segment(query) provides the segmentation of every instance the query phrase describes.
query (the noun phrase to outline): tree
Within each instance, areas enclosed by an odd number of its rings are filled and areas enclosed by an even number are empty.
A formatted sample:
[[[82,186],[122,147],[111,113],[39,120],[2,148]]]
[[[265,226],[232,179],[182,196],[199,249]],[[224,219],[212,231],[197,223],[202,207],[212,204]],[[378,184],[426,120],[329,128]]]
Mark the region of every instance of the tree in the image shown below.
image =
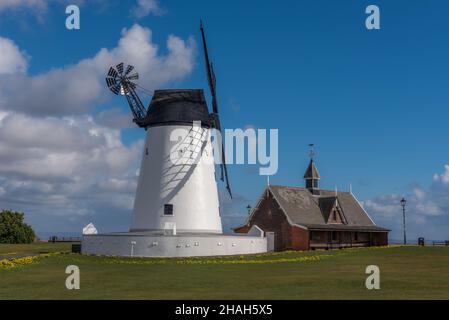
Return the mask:
[[[4,210],[0,212],[0,243],[16,244],[21,243],[29,243],[33,242],[35,238],[35,234],[31,226],[25,223],[24,222],[24,214],[22,213],[8,210]]]

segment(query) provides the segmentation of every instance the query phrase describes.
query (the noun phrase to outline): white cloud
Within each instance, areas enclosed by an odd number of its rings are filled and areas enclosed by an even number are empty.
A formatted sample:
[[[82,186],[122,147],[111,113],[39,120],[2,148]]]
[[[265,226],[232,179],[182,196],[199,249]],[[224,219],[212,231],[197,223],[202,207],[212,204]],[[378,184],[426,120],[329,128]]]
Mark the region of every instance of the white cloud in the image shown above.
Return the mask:
[[[413,188],[413,193],[416,198],[416,199],[420,200],[424,200],[426,198],[427,194],[426,192],[421,189],[417,187]]]
[[[402,235],[402,208],[400,204],[400,200],[405,197],[407,201],[406,206],[406,220],[408,233],[412,240],[416,240],[418,236],[423,236],[429,239],[445,239],[449,238],[449,165],[445,165],[445,169],[443,173],[434,175],[432,185],[427,189],[415,186],[404,195],[390,194],[392,195],[383,195],[363,202],[364,206],[378,224],[392,229],[391,237],[394,239],[401,239]]]
[[[21,73],[25,73],[27,69],[28,65],[26,54],[20,50],[16,44],[11,40],[6,38],[0,37],[0,53],[1,51],[0,60],[0,75]]]
[[[133,126],[130,113],[118,108],[109,108],[98,113],[95,109],[97,103],[106,101],[114,95],[106,88],[104,78],[109,66],[124,61],[135,66],[140,75],[139,84],[151,90],[163,87],[172,81],[182,79],[190,73],[193,67],[196,49],[193,39],[184,40],[172,35],[167,38],[167,52],[161,55],[158,45],[153,42],[150,29],[135,25],[128,29],[124,29],[116,47],[111,49],[102,49],[96,54],[73,65],[62,68],[56,68],[41,74],[27,75],[25,62],[15,63],[15,68],[0,73],[0,209],[7,208],[24,211],[29,222],[39,231],[77,231],[90,221],[101,226],[101,231],[126,230],[133,201],[143,146],[142,139],[128,146],[122,142],[121,129]],[[8,39],[7,44],[17,56],[26,56]]]
[[[91,116],[68,117],[59,119],[53,118],[37,118],[19,114],[10,114],[0,121],[0,173],[4,176],[17,177],[24,180],[53,181],[85,181],[103,175],[112,178],[118,174],[134,177],[136,168],[140,158],[141,141],[127,148],[121,141],[120,130],[99,126]]]
[[[47,2],[44,0],[1,0],[0,3],[0,12],[3,11],[10,9],[26,9],[26,8],[38,11],[45,11],[47,8]]]
[[[31,76],[26,75],[14,76],[4,75],[0,77],[0,109],[20,111],[35,115],[56,116],[87,113],[95,104],[106,101],[113,94],[105,89],[105,76],[110,66],[122,62],[134,65],[140,76],[139,84],[150,90],[161,87],[169,82],[182,79],[190,73],[193,69],[196,47],[193,39],[183,40],[171,34],[167,40],[167,54],[163,55],[159,54],[159,46],[152,42],[152,31],[137,24],[129,29],[124,29],[117,47],[110,50],[103,48],[92,58],[85,59],[74,65],[63,68],[54,69],[42,74]]]
[[[120,130],[99,126],[91,116],[82,116],[58,119],[54,118],[37,118],[24,115],[11,113],[0,121],[0,198],[1,207],[9,207],[29,213],[38,226],[41,224],[51,226],[51,221],[56,217],[67,219],[80,216],[80,226],[88,220],[109,210],[119,212],[123,215],[130,212],[137,181],[136,172],[139,166],[143,144],[141,140],[129,146],[122,144]]]
[[[98,124],[111,128],[120,129],[130,128],[136,125],[133,123],[129,112],[125,113],[122,108],[110,108],[100,112],[96,117],[96,120]]]
[[[89,6],[101,11],[110,10],[117,10],[118,1],[102,0],[0,0],[0,14],[12,11],[15,13],[26,13],[30,12],[38,17],[39,21],[43,23],[45,15],[49,10],[49,8],[52,4],[57,5],[58,11],[61,6],[76,5],[80,7]],[[136,0],[131,2],[131,6],[130,13],[131,17],[138,19],[151,15],[162,15],[166,12],[161,7],[158,0]]]
[[[441,174],[434,174],[433,179],[436,183],[440,182],[443,184],[449,184],[449,165],[446,164],[444,167],[445,167],[445,171]]]
[[[142,18],[151,14],[158,15],[162,15],[163,11],[160,7],[159,2],[156,0],[137,0],[137,4],[131,10],[131,15],[137,18]]]

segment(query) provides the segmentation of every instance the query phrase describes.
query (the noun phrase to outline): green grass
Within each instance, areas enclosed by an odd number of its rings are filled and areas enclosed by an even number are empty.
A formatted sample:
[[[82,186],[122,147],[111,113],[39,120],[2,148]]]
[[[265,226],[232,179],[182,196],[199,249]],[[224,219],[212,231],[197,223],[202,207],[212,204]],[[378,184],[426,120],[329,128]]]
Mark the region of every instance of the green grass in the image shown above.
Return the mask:
[[[69,251],[71,250],[71,243],[53,243],[41,242],[37,242],[32,244],[17,244],[13,245],[5,244],[0,244],[0,256],[9,256],[13,257],[16,256],[20,256],[30,254],[38,254],[54,252]]]
[[[365,249],[307,252],[293,252],[235,257],[182,259],[126,258],[97,257],[72,254],[60,254],[40,259],[32,264],[8,270],[0,270],[0,299],[266,299],[449,299],[449,247],[422,247],[411,246],[376,249],[372,248]],[[35,252],[69,250],[69,244],[32,244],[27,248],[5,245],[0,245],[0,252],[33,252],[35,246]],[[65,267],[71,264],[79,266],[81,273],[81,290],[66,290],[65,285]],[[379,266],[381,273],[381,290],[366,290],[365,285],[365,267],[372,264]],[[297,260],[316,255],[319,260],[302,262]],[[57,246],[63,247],[56,250]]]

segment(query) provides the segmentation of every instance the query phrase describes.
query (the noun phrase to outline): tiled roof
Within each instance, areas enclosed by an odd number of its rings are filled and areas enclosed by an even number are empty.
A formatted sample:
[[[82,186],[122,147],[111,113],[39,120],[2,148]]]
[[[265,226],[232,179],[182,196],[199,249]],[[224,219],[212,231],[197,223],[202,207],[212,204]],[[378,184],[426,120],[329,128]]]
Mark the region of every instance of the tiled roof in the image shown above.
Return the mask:
[[[363,229],[377,231],[386,230],[375,225],[375,224],[350,192],[345,192],[329,190],[320,190],[320,196],[313,195],[308,189],[300,187],[294,187],[271,185],[268,188],[292,223],[303,226],[307,228],[358,229]],[[335,195],[336,193],[338,204],[343,212],[345,224],[326,224],[327,219],[326,213],[329,206],[333,205],[333,200],[335,203]],[[320,208],[320,198],[322,203]]]

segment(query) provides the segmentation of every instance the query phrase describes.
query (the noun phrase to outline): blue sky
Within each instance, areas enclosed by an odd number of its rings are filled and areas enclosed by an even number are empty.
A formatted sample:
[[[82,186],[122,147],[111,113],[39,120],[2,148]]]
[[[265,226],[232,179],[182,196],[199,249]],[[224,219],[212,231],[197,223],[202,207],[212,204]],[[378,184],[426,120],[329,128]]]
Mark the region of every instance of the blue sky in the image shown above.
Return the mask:
[[[410,237],[449,238],[449,174],[447,169],[449,144],[445,134],[449,116],[449,28],[446,21],[449,4],[445,1],[284,1],[282,5],[275,1],[160,1],[157,9],[140,18],[131,13],[138,1],[73,1],[81,7],[81,29],[69,31],[65,27],[65,0],[43,1],[40,6],[26,4],[9,7],[0,5],[0,37],[12,40],[27,62],[27,69],[20,75],[32,78],[47,74],[53,70],[65,70],[95,56],[103,48],[113,51],[123,34],[122,29],[130,30],[135,24],[152,31],[151,42],[158,46],[158,56],[170,55],[166,44],[168,36],[173,35],[186,42],[191,68],[177,70],[170,79],[139,84],[152,89],[159,84],[163,87],[207,88],[198,28],[200,18],[204,19],[211,57],[214,61],[222,123],[227,128],[244,128],[248,126],[279,129],[279,172],[271,178],[271,183],[295,186],[303,186],[302,176],[307,164],[307,144],[315,143],[322,188],[348,190],[350,182],[356,195],[378,223],[393,229],[392,238],[400,238],[400,207],[397,199],[403,196],[410,198]],[[46,222],[52,217],[34,208],[50,203],[43,196],[31,201],[13,201],[18,189],[8,192],[12,180],[31,181],[5,165],[0,171],[4,176],[3,195],[0,191],[0,205],[32,212],[30,220],[40,231],[75,231],[90,219],[110,232],[124,224],[126,230],[130,211],[123,208],[114,211],[117,218],[108,223],[108,214],[97,208],[83,207],[86,212],[69,224],[63,214],[57,214],[59,222],[52,225]],[[237,199],[232,203],[225,199],[223,204],[229,215],[225,223],[227,227],[242,221],[247,203],[253,205],[267,181],[259,175],[257,166],[234,166],[230,167],[231,184]],[[80,117],[89,115],[97,119],[102,111],[115,108],[129,115],[127,104],[106,94],[97,99],[82,101],[85,105],[59,113],[40,114],[24,108],[2,107],[9,113],[20,113],[41,119],[45,117]],[[124,126],[117,129],[125,151],[134,146],[145,136],[143,130]],[[381,14],[381,30],[365,29],[365,8],[370,4],[378,4]],[[46,99],[53,99],[50,89]],[[53,199],[50,191],[43,194]]]

